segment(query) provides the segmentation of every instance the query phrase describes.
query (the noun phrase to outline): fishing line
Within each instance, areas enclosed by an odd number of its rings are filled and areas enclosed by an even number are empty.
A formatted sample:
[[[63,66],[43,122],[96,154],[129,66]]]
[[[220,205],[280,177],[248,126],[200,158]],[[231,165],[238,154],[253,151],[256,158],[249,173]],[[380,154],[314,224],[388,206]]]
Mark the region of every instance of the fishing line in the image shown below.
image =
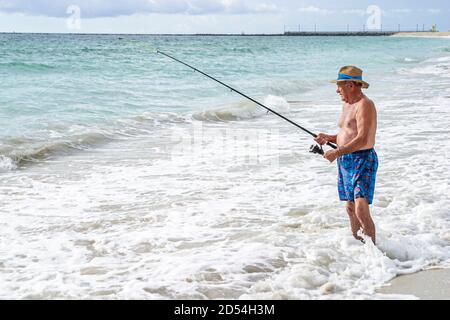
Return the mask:
[[[264,108],[268,111],[272,113],[290,123],[303,131],[316,138],[317,134],[314,133],[291,120],[277,112],[254,99],[241,92],[234,88],[215,78],[200,70],[172,56],[158,49],[156,49],[146,44],[146,45],[154,50],[155,53],[160,54],[179,63],[184,65],[189,68],[197,72],[218,83],[236,93],[242,96],[260,106]],[[310,152],[323,155],[324,153],[322,146],[314,145],[310,147]],[[337,149],[337,146],[335,144],[328,142],[327,145],[334,149]]]

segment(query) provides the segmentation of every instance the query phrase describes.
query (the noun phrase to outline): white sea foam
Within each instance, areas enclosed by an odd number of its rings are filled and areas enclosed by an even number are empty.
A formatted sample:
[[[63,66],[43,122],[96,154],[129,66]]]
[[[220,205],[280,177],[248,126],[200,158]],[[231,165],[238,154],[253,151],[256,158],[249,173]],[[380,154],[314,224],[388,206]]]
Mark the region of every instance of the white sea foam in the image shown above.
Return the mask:
[[[415,142],[414,130],[421,130],[417,136],[435,140],[448,127],[428,111],[436,101],[424,100],[413,105],[406,100],[386,100],[379,97],[380,124],[379,141],[380,170],[373,212],[378,231],[378,247],[369,244],[363,245],[352,237],[344,208],[336,198],[336,168],[307,152],[309,139],[273,116],[258,120],[207,124],[205,129],[226,130],[252,130],[270,127],[280,127],[279,166],[248,165],[235,162],[233,153],[208,153],[198,158],[164,157],[164,150],[171,150],[170,130],[157,131],[150,137],[116,142],[103,149],[78,154],[63,160],[50,163],[44,168],[34,167],[18,175],[9,174],[1,180],[2,228],[3,240],[0,245],[0,281],[4,284],[0,296],[19,298],[88,298],[205,299],[230,298],[283,299],[390,298],[374,292],[377,288],[397,275],[415,272],[431,265],[441,265],[449,262],[449,169],[446,153],[435,153],[435,145]],[[302,117],[326,123],[325,105],[302,108]],[[203,148],[216,148],[215,140],[207,140]],[[429,118],[424,124],[418,112],[426,112]],[[449,142],[441,140],[443,150],[450,149]],[[331,94],[329,104],[336,103]],[[404,126],[410,128],[405,136]],[[238,145],[246,142],[237,140]]]
[[[0,172],[9,171],[16,169],[17,167],[16,163],[10,158],[2,155],[0,155]]]
[[[447,78],[450,77],[450,57],[446,56],[446,57],[435,58],[427,60],[421,63],[417,66],[409,69],[404,69],[405,73],[410,73],[422,75],[434,75]]]

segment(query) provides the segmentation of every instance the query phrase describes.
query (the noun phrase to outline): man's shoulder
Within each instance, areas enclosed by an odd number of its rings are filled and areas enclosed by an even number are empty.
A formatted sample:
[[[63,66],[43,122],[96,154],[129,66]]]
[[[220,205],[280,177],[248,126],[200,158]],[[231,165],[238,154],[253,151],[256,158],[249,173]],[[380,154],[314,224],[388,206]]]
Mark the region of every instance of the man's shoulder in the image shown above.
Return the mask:
[[[370,99],[368,97],[364,97],[360,102],[358,105],[358,109],[363,109],[361,108],[368,109],[376,109],[375,103]]]

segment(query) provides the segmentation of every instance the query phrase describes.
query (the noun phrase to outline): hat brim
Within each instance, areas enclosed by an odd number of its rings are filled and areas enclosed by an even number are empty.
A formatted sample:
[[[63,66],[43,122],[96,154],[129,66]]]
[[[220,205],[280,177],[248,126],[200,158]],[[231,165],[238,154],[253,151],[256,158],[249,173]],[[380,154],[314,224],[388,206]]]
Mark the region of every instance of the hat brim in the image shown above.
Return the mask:
[[[369,83],[366,82],[362,80],[333,80],[329,82],[334,83],[346,82],[348,81],[360,83],[362,84],[362,88],[366,89],[370,87]]]

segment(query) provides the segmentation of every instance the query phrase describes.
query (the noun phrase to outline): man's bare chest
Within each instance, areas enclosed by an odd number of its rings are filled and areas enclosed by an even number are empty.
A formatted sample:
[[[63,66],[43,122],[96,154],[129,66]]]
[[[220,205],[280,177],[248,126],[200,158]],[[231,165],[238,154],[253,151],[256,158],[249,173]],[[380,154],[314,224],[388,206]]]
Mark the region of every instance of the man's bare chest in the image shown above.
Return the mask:
[[[356,116],[356,106],[352,106],[348,105],[349,106],[344,106],[339,125],[342,129],[356,129],[357,125]]]

